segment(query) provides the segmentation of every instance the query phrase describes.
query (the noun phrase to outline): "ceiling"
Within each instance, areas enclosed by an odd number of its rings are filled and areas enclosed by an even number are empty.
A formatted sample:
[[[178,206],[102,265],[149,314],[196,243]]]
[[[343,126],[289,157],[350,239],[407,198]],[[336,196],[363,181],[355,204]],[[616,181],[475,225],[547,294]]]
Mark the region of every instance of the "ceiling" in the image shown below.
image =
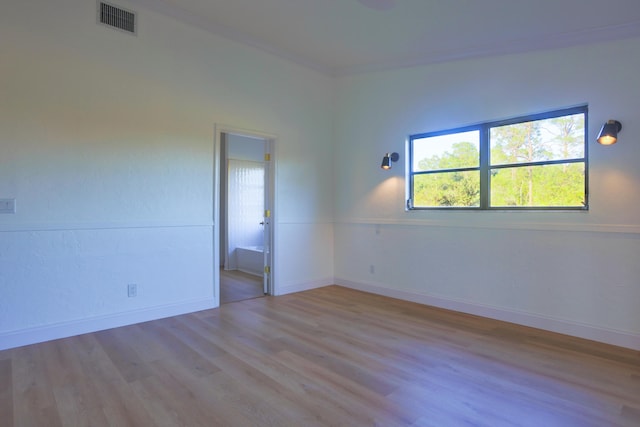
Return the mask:
[[[640,36],[640,0],[130,0],[141,5],[228,38],[248,44],[314,69],[333,75],[340,75],[447,61],[473,57],[520,52]]]

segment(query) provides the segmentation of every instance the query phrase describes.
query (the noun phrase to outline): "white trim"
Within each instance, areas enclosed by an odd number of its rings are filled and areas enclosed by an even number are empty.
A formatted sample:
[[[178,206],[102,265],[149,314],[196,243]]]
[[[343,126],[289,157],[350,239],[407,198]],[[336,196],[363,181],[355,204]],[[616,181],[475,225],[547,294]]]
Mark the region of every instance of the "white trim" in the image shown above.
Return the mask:
[[[135,310],[116,314],[100,316],[25,329],[17,331],[0,333],[0,350],[12,348],[88,333],[169,317],[208,309],[215,308],[212,299],[206,298],[172,304]]]
[[[269,168],[270,199],[269,204],[271,212],[270,242],[271,246],[269,253],[271,269],[271,294],[278,295],[277,266],[277,255],[276,251],[277,243],[277,193],[276,142],[278,138],[277,134],[251,130],[218,123],[214,123],[214,154],[213,187],[213,201],[214,205],[213,214],[213,221],[214,225],[213,234],[214,261],[213,265],[214,289],[214,299],[216,308],[220,306],[220,276],[219,272],[220,260],[220,241],[221,237],[220,222],[221,193],[219,176],[220,172],[221,135],[224,133],[265,140],[271,152],[271,161],[266,164]]]
[[[333,225],[335,221],[331,220],[322,220],[314,221],[316,220],[283,219],[281,218],[278,222],[278,224],[283,225]]]
[[[176,20],[192,27],[198,28],[207,32],[245,45],[262,51],[277,57],[330,76],[333,74],[333,69],[308,59],[301,55],[293,53],[267,43],[258,38],[249,36],[242,32],[227,26],[220,25],[210,21],[204,17],[174,6],[169,4],[165,1],[151,0],[128,0],[128,2],[135,4],[148,9],[165,16]]]
[[[336,282],[333,277],[328,278],[305,282],[289,285],[284,285],[279,287],[279,292],[274,296],[279,296],[288,294],[310,290],[327,286],[332,285]]]
[[[524,54],[539,51],[554,50],[627,39],[640,36],[640,23],[636,20],[630,22],[574,31],[535,37],[527,39],[511,40],[501,44],[494,44],[469,48],[446,50],[429,54],[378,62],[374,64],[348,66],[333,70],[333,75],[339,77],[357,74],[376,72],[416,67],[448,62],[498,56]]]
[[[8,232],[59,231],[74,231],[97,230],[136,229],[175,228],[186,228],[211,227],[215,224],[211,222],[194,223],[192,222],[177,222],[156,221],[134,222],[127,221],[123,222],[89,222],[67,223],[53,223],[37,222],[29,223],[29,222],[13,224],[0,224],[0,232]]]
[[[213,289],[212,291],[214,296],[213,300],[215,308],[220,306],[220,249],[221,245],[220,222],[220,214],[221,196],[220,181],[221,167],[220,163],[221,147],[222,142],[221,139],[222,129],[219,129],[219,125],[214,124],[213,129],[214,133],[213,138],[213,161],[212,187],[213,191],[212,198],[213,207],[212,211],[213,217],[212,247],[213,255],[212,265]]]
[[[255,48],[326,75],[336,77],[414,67],[461,60],[525,53],[536,51],[558,49],[631,38],[640,36],[640,27],[636,21],[532,38],[507,41],[501,44],[495,44],[435,52],[431,51],[426,54],[380,61],[368,64],[340,66],[329,66],[270,44],[229,27],[218,25],[201,16],[158,0],[127,0],[130,2],[176,20],[185,24],[208,32]]]
[[[640,234],[640,224],[598,224],[554,222],[506,222],[503,217],[481,223],[468,221],[467,215],[481,214],[477,212],[457,212],[447,212],[457,217],[449,219],[399,219],[377,218],[347,218],[336,220],[334,224],[355,225],[384,225],[407,226],[423,226],[453,228],[489,229],[506,230],[551,231],[582,232]],[[508,212],[514,215],[525,215],[539,212],[519,212]],[[566,213],[580,215],[586,213],[581,211]]]
[[[246,137],[251,138],[273,140],[279,139],[277,134],[248,129],[245,128],[216,123],[215,128],[218,134],[221,133],[229,133],[234,135]]]
[[[595,341],[628,348],[635,350],[640,350],[640,334],[626,331],[597,327],[592,325],[575,322],[564,319],[498,307],[451,299],[399,289],[392,289],[376,285],[351,281],[346,279],[336,278],[335,284],[342,286],[371,293],[465,313],[517,324]]]

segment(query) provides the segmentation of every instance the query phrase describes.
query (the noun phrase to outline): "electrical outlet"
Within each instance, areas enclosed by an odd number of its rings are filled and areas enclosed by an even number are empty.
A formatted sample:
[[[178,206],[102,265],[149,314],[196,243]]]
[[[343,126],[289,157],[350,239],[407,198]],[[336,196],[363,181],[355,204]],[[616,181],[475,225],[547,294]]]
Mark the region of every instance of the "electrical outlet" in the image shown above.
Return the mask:
[[[137,295],[137,284],[128,284],[127,287],[127,296],[130,297],[136,297]]]
[[[16,212],[16,206],[15,199],[0,199],[0,214],[15,214]]]
[[[370,266],[369,270],[370,274],[375,274],[375,267],[374,265],[370,265]]]

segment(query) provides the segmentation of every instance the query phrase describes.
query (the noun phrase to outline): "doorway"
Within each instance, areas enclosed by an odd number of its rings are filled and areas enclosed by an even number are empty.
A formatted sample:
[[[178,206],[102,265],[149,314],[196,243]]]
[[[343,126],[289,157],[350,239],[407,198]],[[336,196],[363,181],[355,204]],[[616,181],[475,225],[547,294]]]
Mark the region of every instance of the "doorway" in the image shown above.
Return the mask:
[[[273,294],[271,262],[273,256],[272,233],[272,189],[273,163],[271,157],[271,147],[274,139],[265,135],[224,128],[216,132],[216,149],[219,161],[216,165],[218,182],[214,216],[217,217],[214,235],[216,251],[214,262],[216,269],[214,276],[216,286],[215,293],[219,305]]]

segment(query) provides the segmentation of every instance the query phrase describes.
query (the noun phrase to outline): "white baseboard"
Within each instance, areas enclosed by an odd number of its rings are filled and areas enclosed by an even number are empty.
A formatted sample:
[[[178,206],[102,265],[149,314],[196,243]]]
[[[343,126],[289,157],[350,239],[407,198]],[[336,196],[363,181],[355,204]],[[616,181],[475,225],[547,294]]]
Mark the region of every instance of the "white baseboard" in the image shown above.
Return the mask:
[[[0,350],[12,348],[98,331],[173,316],[214,308],[213,299],[200,299],[163,306],[146,308],[112,315],[94,317],[75,321],[65,322],[6,333],[0,333]]]
[[[392,289],[376,285],[356,282],[344,279],[336,278],[334,284],[354,289],[390,297],[432,306],[503,321],[550,331],[636,350],[640,350],[640,335],[628,332],[599,327],[531,313],[506,309],[462,301],[443,298],[404,290]]]
[[[279,289],[277,295],[281,295],[313,289],[334,284],[354,289],[432,306],[537,328],[632,349],[640,351],[640,335],[632,333],[587,325],[539,315],[438,297],[402,290],[386,288],[381,286],[336,278],[323,279],[286,286]],[[108,329],[208,309],[215,308],[212,299],[202,299],[175,304],[132,311],[113,315],[89,318],[77,321],[60,323],[0,334],[0,350],[6,349]]]
[[[334,277],[322,279],[291,285],[277,287],[275,295],[277,296],[309,290],[331,285],[335,283]]]

